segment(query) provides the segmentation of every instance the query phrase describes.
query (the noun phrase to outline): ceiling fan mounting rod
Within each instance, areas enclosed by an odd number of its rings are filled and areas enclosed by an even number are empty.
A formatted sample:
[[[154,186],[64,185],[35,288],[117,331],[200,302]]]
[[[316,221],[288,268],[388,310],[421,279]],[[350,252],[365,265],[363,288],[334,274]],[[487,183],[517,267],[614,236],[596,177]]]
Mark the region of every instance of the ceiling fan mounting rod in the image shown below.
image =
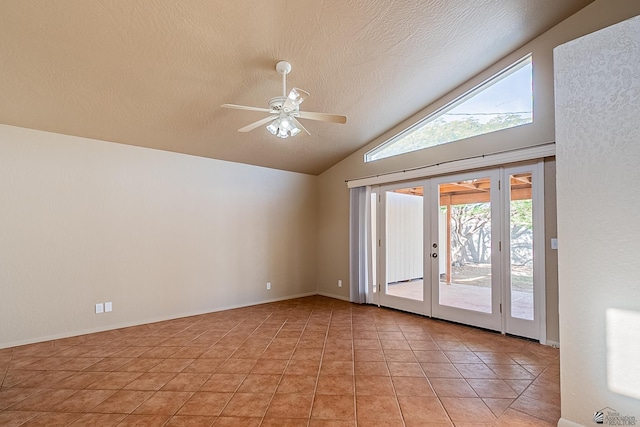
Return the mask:
[[[291,70],[291,65],[289,62],[285,61],[279,61],[276,65],[276,70],[282,75],[283,87],[283,97],[287,97],[286,88],[286,76]]]

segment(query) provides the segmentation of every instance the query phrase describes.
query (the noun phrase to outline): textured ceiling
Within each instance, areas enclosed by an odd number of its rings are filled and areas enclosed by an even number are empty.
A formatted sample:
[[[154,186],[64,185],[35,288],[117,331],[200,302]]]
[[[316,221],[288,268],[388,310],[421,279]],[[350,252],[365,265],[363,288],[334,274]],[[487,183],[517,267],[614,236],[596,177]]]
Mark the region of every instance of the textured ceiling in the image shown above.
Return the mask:
[[[0,123],[317,175],[517,48],[591,2],[587,0],[268,0],[235,1],[221,0],[148,0],[142,1],[74,0],[54,1],[32,0],[1,0],[0,11]],[[311,93],[300,109],[348,115],[348,122],[344,125],[303,120],[312,136],[301,135],[284,140],[273,137],[263,126],[249,133],[238,133],[236,129],[264,117],[265,113],[221,109],[220,104],[229,103],[266,107],[269,99],[281,94],[281,76],[274,70],[277,60],[289,60],[294,68],[288,78],[288,87],[299,87]]]

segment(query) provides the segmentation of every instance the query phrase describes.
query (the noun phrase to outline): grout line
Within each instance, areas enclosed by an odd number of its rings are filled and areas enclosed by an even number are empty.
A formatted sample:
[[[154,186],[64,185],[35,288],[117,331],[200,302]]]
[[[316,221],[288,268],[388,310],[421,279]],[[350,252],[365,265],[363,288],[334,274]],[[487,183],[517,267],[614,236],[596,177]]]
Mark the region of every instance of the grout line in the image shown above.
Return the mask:
[[[207,377],[195,391],[188,390],[189,396],[171,416],[175,416],[179,411],[204,385],[220,368],[225,363],[231,360],[256,360],[252,354],[240,349],[253,339],[258,343],[264,342],[264,348],[258,355],[258,360],[280,360],[270,358],[260,359],[281,333],[291,324],[297,324],[292,331],[299,332],[295,344],[291,342],[293,349],[289,358],[284,361],[284,368],[279,376],[275,389],[271,394],[264,413],[259,419],[262,424],[266,417],[268,409],[272,402],[288,368],[294,359],[295,354],[300,348],[305,332],[321,332],[320,326],[327,320],[322,346],[315,349],[320,351],[320,360],[316,374],[310,411],[306,423],[307,427],[311,424],[311,417],[319,386],[323,363],[325,359],[332,327],[338,328],[337,340],[342,340],[342,332],[350,332],[350,337],[353,377],[352,387],[354,411],[354,426],[358,423],[355,362],[356,356],[355,342],[356,338],[354,320],[363,325],[373,325],[378,343],[388,371],[396,403],[404,426],[407,422],[400,406],[395,383],[391,374],[386,356],[379,333],[378,326],[393,326],[402,333],[403,340],[407,343],[421,370],[423,377],[433,392],[440,406],[451,423],[451,417],[442,403],[416,354],[420,350],[412,348],[409,342],[410,333],[419,331],[409,328],[413,324],[429,337],[445,355],[447,361],[460,373],[460,369],[436,342],[447,341],[455,341],[469,346],[470,353],[487,352],[521,355],[519,361],[512,359],[513,363],[507,365],[519,367],[528,373],[531,378],[521,379],[529,382],[520,394],[515,388],[518,383],[510,384],[504,379],[481,358],[481,363],[473,364],[484,370],[486,366],[501,381],[509,386],[518,395],[507,408],[538,418],[534,415],[512,408],[513,404],[533,386],[544,388],[548,386],[551,391],[557,387],[555,372],[557,368],[557,356],[552,357],[553,353],[538,351],[538,343],[528,344],[525,348],[515,345],[511,346],[511,338],[501,344],[497,342],[495,348],[489,345],[484,350],[480,337],[470,333],[466,334],[466,329],[431,328],[430,318],[418,322],[404,321],[405,317],[379,315],[381,309],[373,307],[369,310],[343,305],[347,303],[326,304],[324,299],[317,298],[301,303],[288,305],[276,303],[265,304],[262,310],[240,310],[222,315],[219,311],[215,316],[199,315],[187,322],[177,322],[175,331],[171,326],[171,320],[160,326],[153,327],[148,325],[132,330],[129,334],[119,330],[112,334],[99,333],[84,337],[77,337],[72,339],[56,340],[31,347],[24,346],[23,356],[28,364],[17,368],[31,367],[26,370],[38,373],[6,388],[10,364],[22,362],[15,347],[9,354],[8,362],[0,372],[0,390],[9,390],[30,379],[49,374],[53,377],[65,371],[60,369],[64,364],[70,362],[79,368],[81,359],[90,358],[100,359],[92,365],[87,366],[80,370],[72,370],[66,380],[82,373],[98,373],[108,375],[122,373],[138,375],[132,381],[149,372],[132,372],[118,370],[132,361],[144,359],[143,355],[152,350],[162,348],[161,344],[173,338],[178,342],[182,339],[188,341],[172,346],[178,348],[173,354],[189,348],[197,347],[205,350],[196,357],[189,357],[193,360],[179,372],[160,372],[174,375],[164,386],[198,360],[203,360],[202,355],[213,348],[226,338],[231,338],[231,342],[240,337],[237,343],[226,345],[232,350],[226,357],[213,358],[222,362],[213,369],[202,372],[192,372]],[[88,371],[92,366],[105,360],[120,352],[139,347],[150,347],[147,351],[134,357],[126,357],[126,362],[108,371]],[[34,381],[35,387],[28,388],[33,392],[10,406],[16,405],[21,401],[36,395],[45,396],[54,389],[59,389],[50,383]],[[255,365],[245,373],[240,373],[243,377],[221,410],[220,416],[255,367]],[[97,348],[113,346],[118,349],[106,356],[92,356]],[[257,331],[265,325],[271,325],[268,329],[275,331],[271,337],[261,335]],[[194,341],[211,331],[215,332],[211,338],[207,337],[200,346]],[[178,360],[183,358],[173,358],[169,356],[152,357],[161,360],[152,369],[165,361],[173,359]],[[81,389],[76,390],[63,401],[70,398],[81,390],[94,390],[85,388],[103,379],[99,379]],[[145,399],[130,412],[122,415],[127,418],[149,399]],[[43,361],[50,358],[50,369],[41,370]],[[114,394],[124,389],[128,384],[124,384],[120,387],[112,390]],[[151,399],[157,394],[159,390],[149,390]],[[318,331],[307,330],[313,324],[318,326]],[[466,384],[473,389],[468,378],[462,377]],[[559,407],[559,402],[548,403],[545,399],[544,402]],[[234,358],[234,355],[251,358],[252,359]],[[498,416],[488,409],[498,420],[505,412]],[[80,354],[76,356],[61,356],[64,354]],[[508,344],[507,348],[499,349],[502,344]],[[56,364],[56,359],[68,361]],[[432,334],[439,336],[439,340],[434,340]],[[45,412],[56,412],[55,407]],[[528,370],[529,365],[537,369]],[[416,335],[417,341],[422,341],[420,337]],[[493,365],[503,365],[500,363],[489,363]],[[407,331],[403,331],[403,325],[407,327]],[[8,409],[0,409],[0,414]],[[486,398],[477,397],[483,402]],[[457,364],[464,364],[468,362],[462,361]],[[52,353],[45,353],[48,349]],[[394,347],[387,350],[396,350]],[[373,351],[362,349],[366,352]],[[470,349],[476,347],[476,351]],[[337,323],[333,324],[334,319]]]
[[[326,349],[329,333],[332,317],[333,319],[333,309],[331,309],[323,343],[322,351],[319,364],[318,369],[316,376],[316,380],[313,392],[312,406],[310,416],[308,422],[309,426],[311,419],[314,405],[316,400],[317,392],[318,384],[319,386],[320,375],[322,368],[322,364],[324,360],[324,356]],[[354,417],[355,415],[355,400],[354,402]],[[313,314],[313,310],[310,316]]]
[[[302,337],[311,317],[313,310],[312,310],[308,317],[302,330],[297,340],[292,353],[290,357],[287,361],[274,390],[266,408],[265,413],[261,419],[260,423],[262,424],[269,408],[274,398],[277,393],[277,390],[281,383],[287,369],[294,356],[299,344]],[[288,317],[282,324],[274,336],[271,340],[269,344],[261,354],[263,354],[269,346],[275,339],[282,330],[289,320],[288,321]],[[309,420],[311,417],[311,413],[313,405],[313,401],[312,399],[311,407],[309,411]],[[306,423],[309,424],[309,421]]]
[[[406,423],[405,416],[402,411],[399,401],[395,386],[391,372],[387,362],[387,368],[389,371],[390,377],[389,377],[392,387],[397,407],[402,419],[403,426],[406,427]],[[406,337],[404,333],[398,324],[394,320],[394,322],[400,331],[402,335],[404,340],[407,341]],[[383,354],[383,357],[385,357],[385,364],[387,361],[386,356],[384,350],[382,347],[382,341],[381,346]],[[418,364],[422,371],[422,366]],[[423,372],[424,377],[426,378],[424,371]],[[415,358],[412,348],[411,350]],[[417,363],[417,357],[416,360]]]

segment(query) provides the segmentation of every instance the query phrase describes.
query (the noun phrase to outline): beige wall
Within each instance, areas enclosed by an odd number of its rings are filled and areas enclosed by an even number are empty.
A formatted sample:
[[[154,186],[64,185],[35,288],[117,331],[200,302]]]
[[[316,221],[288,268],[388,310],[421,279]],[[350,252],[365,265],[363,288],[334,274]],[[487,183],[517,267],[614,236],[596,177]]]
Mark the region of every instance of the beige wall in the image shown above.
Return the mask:
[[[0,125],[0,348],[18,344],[141,323],[316,292],[316,225],[317,177],[111,143]],[[96,315],[95,303],[113,301],[113,312]],[[266,292],[266,281],[272,282],[272,291]]]
[[[603,413],[616,412],[621,416],[635,417],[636,424],[640,422],[640,226],[640,193],[636,190],[624,191],[637,180],[640,167],[640,16],[561,46],[555,52],[556,67],[557,169],[560,299],[562,417],[559,426],[593,425],[593,413],[607,407]],[[604,425],[631,425],[612,422],[621,418],[605,419]]]
[[[508,56],[501,61],[391,130],[320,175],[319,188],[318,287],[320,293],[345,298],[349,296],[348,285],[338,289],[336,282],[340,278],[348,284],[349,271],[348,260],[348,193],[345,180],[392,172],[538,144],[554,142],[553,48],[568,41],[640,13],[640,2],[624,0],[597,0],[592,4]],[[533,53],[534,75],[534,124],[505,130],[369,163],[363,163],[364,154],[419,119],[429,114],[528,53]],[[547,338],[552,341],[558,337],[557,310],[557,300],[551,300],[557,293],[557,281],[553,274],[547,274],[548,306]],[[553,212],[546,215],[547,226],[555,228]],[[552,194],[546,194],[546,207],[553,206]],[[556,254],[551,252],[547,241],[547,259],[553,260]],[[553,180],[553,175],[545,178]],[[553,169],[545,168],[548,173]]]

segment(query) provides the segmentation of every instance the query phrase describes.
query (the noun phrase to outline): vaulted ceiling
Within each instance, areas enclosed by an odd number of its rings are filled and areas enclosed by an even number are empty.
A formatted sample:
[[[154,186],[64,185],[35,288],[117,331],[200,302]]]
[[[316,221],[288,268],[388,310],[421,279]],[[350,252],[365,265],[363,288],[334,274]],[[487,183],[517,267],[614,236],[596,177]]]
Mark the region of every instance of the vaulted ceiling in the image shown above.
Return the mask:
[[[0,7],[0,123],[84,137],[311,174],[320,173],[522,45],[587,5],[593,0],[261,0],[239,1],[217,0],[148,0],[144,1],[90,0],[1,0]],[[266,107],[269,99],[282,94],[281,77],[274,69],[278,60],[287,60],[293,65],[287,83],[311,93],[300,109],[348,115],[347,124],[302,121],[311,134],[287,139],[274,138],[263,126],[245,134],[236,130],[264,117],[265,113],[221,109],[220,104],[229,103]]]

